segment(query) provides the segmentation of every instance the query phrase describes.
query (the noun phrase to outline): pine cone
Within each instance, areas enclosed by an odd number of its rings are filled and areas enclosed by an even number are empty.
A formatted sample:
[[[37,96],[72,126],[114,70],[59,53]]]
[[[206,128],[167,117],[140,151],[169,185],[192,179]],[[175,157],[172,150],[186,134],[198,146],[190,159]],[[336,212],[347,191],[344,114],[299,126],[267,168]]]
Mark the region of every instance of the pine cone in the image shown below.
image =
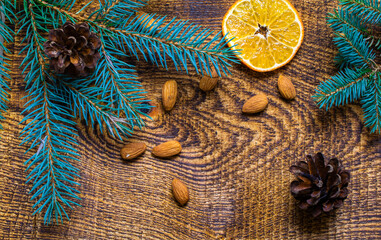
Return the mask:
[[[297,164],[290,167],[290,171],[298,177],[298,180],[291,182],[291,192],[295,199],[300,200],[299,207],[302,209],[310,211],[315,218],[323,212],[328,212],[343,205],[343,200],[347,198],[348,192],[347,186],[348,186],[350,180],[350,176],[349,172],[344,170],[340,161],[336,158],[329,160],[325,160],[323,154],[318,153],[313,157],[310,155],[307,156],[307,162],[303,161],[298,162]]]
[[[94,72],[97,62],[100,57],[98,50],[100,48],[101,42],[98,36],[94,33],[90,32],[89,25],[86,23],[74,24],[70,22],[66,22],[61,28],[55,29],[49,31],[49,40],[44,43],[44,51],[50,59],[50,66],[56,73],[74,76],[86,76]]]

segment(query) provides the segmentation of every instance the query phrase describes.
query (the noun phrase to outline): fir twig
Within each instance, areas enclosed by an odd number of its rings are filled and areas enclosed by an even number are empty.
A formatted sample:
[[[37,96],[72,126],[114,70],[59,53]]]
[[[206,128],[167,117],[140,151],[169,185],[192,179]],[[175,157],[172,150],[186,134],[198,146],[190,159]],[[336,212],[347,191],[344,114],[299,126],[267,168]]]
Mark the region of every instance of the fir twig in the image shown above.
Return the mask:
[[[334,106],[344,105],[360,98],[365,91],[366,85],[367,80],[375,74],[375,72],[363,71],[358,72],[347,68],[343,72],[339,72],[339,73],[328,80],[319,85],[317,89],[317,93],[314,97],[318,103],[319,107],[325,106],[327,110]]]
[[[74,160],[78,160],[75,123],[72,118],[84,119],[88,125],[100,127],[102,134],[107,132],[112,136],[121,138],[129,136],[135,127],[142,127],[144,123],[142,116],[149,117],[141,110],[147,108],[145,93],[137,79],[136,73],[132,66],[126,63],[127,54],[131,54],[167,68],[167,60],[172,60],[178,70],[185,69],[188,73],[188,67],[193,66],[197,72],[211,74],[211,69],[215,68],[220,75],[229,71],[230,62],[236,62],[235,53],[226,44],[225,40],[218,34],[211,38],[212,31],[184,21],[172,20],[166,22],[165,17],[156,18],[146,15],[142,17],[136,14],[139,8],[147,4],[146,0],[105,0],[99,2],[98,9],[87,15],[83,14],[89,3],[78,11],[74,11],[75,0],[22,0],[17,22],[19,29],[17,34],[25,34],[21,41],[24,46],[19,53],[26,55],[20,66],[24,75],[29,99],[23,112],[25,116],[22,122],[26,124],[21,133],[22,143],[29,146],[28,151],[35,152],[25,163],[30,171],[27,178],[33,185],[31,191],[35,209],[34,213],[44,213],[44,223],[63,221],[63,217],[69,218],[65,209],[79,204],[74,201],[79,199],[75,179],[78,175],[78,170],[70,162]],[[49,30],[58,28],[67,21],[78,22],[87,22],[93,32],[97,33],[101,40],[100,57],[94,74],[82,79],[73,79],[54,74],[48,66],[43,45]],[[1,32],[0,36],[6,37],[13,36],[7,32]],[[9,11],[9,15],[14,17],[14,9]],[[0,83],[3,75],[0,66]],[[2,106],[0,88],[0,111]],[[148,26],[148,22],[153,22],[152,26]],[[0,25],[0,29],[6,25]]]
[[[381,41],[378,37],[374,36],[374,32],[369,30],[370,25],[381,23],[381,6],[380,1],[370,0],[340,0],[340,8],[332,14],[328,14],[328,23],[335,32],[335,36],[334,40],[339,52],[335,60],[341,70],[339,73],[319,85],[316,90],[316,94],[313,96],[319,107],[329,109],[333,106],[337,106],[345,104],[361,99],[364,112],[365,125],[371,129],[371,133],[376,132],[381,134],[381,120],[380,113],[381,95],[380,91],[381,87],[380,74],[381,66],[376,63],[376,55],[372,47],[377,49],[381,48]]]
[[[374,24],[375,23],[380,23],[381,19],[381,2],[378,0],[339,0],[342,7],[352,15],[356,15],[361,18],[365,22]]]
[[[25,11],[22,17],[21,23],[23,23],[20,31],[25,27],[26,35],[21,43],[27,43],[20,53],[28,51],[24,60],[21,65],[23,68],[23,72],[27,72],[25,79],[27,86],[27,90],[31,99],[27,102],[26,107],[22,114],[27,113],[22,122],[28,122],[21,133],[23,139],[22,144],[30,144],[29,151],[36,148],[36,153],[31,156],[25,163],[31,171],[27,177],[28,181],[33,182],[33,188],[29,191],[34,194],[31,199],[37,202],[33,205],[36,209],[34,213],[38,213],[45,209],[44,219],[44,223],[50,223],[55,216],[56,221],[61,220],[63,215],[68,216],[63,206],[73,207],[71,206],[76,203],[70,199],[80,199],[77,195],[78,191],[72,185],[79,185],[74,181],[74,177],[78,175],[78,170],[71,165],[69,161],[76,160],[78,155],[72,145],[76,145],[75,134],[76,130],[73,128],[74,122],[69,119],[73,118],[65,104],[65,99],[61,98],[62,92],[55,86],[53,77],[49,75],[48,70],[45,65],[44,55],[41,44],[44,40],[38,31],[39,27],[33,3],[28,4],[24,1],[24,7]]]
[[[13,11],[14,7],[10,2],[6,1],[1,1],[0,4],[0,121],[4,119],[3,112],[8,109],[7,105],[8,99],[8,90],[10,90],[8,84],[8,80],[10,80],[10,76],[8,73],[9,69],[7,67],[8,64],[4,61],[9,60],[9,59],[5,57],[5,54],[9,54],[10,52],[5,45],[6,42],[13,42],[13,32],[5,23],[6,19],[12,23],[13,23],[12,17],[11,15]],[[0,129],[2,129],[2,125],[0,123]]]
[[[366,127],[371,128],[371,132],[381,132],[381,73],[378,72],[372,79],[368,79],[366,86],[366,90],[363,95],[363,97],[361,101],[364,114],[365,123]]]
[[[345,60],[349,64],[355,67],[362,68],[374,68],[377,66],[374,62],[375,58],[375,54],[370,49],[370,44],[366,41],[361,33],[356,30],[352,30],[347,27],[344,27],[341,32],[336,33],[336,37],[334,39],[335,43],[338,48],[341,55]]]
[[[172,60],[177,70],[181,71],[183,68],[188,74],[188,65],[193,66],[197,73],[202,74],[208,73],[211,77],[211,67],[213,66],[219,75],[228,75],[231,64],[228,62],[238,62],[236,56],[237,52],[228,47],[224,37],[219,33],[216,34],[207,42],[208,37],[212,37],[213,31],[201,28],[201,26],[193,24],[188,24],[188,22],[174,19],[166,22],[164,17],[160,17],[156,19],[152,16],[147,15],[131,17],[123,15],[118,17],[126,19],[122,23],[113,21],[106,21],[107,24],[94,22],[90,19],[57,7],[42,0],[36,0],[45,6],[74,21],[83,21],[87,22],[92,26],[94,31],[98,32],[102,36],[112,37],[117,42],[117,46],[124,50],[134,55],[139,59],[138,53],[142,54],[145,60],[161,66],[167,69],[167,59]],[[148,28],[145,26],[153,20],[153,24]]]

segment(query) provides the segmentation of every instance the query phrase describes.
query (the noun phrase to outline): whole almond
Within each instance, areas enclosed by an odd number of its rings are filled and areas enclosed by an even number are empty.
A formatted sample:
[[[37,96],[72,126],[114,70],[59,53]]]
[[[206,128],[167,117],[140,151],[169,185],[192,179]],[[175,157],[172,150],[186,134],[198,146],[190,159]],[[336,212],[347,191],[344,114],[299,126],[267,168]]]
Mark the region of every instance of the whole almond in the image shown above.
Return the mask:
[[[213,89],[217,84],[219,75],[218,74],[214,68],[213,68],[211,73],[212,77],[211,77],[208,75],[203,76],[200,81],[199,88],[204,91],[209,91]]]
[[[136,142],[138,143],[129,143],[122,148],[120,153],[123,160],[131,160],[139,156],[145,152],[146,148],[146,144],[141,142]]]
[[[244,113],[258,113],[262,111],[266,108],[268,104],[268,100],[266,96],[267,95],[260,93],[262,94],[259,94],[250,98],[243,106],[242,111]]]
[[[189,193],[186,185],[178,179],[176,178],[174,178],[172,182],[172,188],[173,194],[177,202],[182,206],[184,206],[189,200]]]
[[[162,90],[162,99],[164,108],[166,111],[170,111],[174,106],[176,102],[177,96],[177,82],[174,80],[170,80],[165,83]]]
[[[296,96],[296,91],[294,86],[289,78],[283,75],[280,75],[278,79],[278,88],[281,95],[281,96],[287,100],[291,100],[295,98]]]
[[[182,149],[181,145],[178,141],[174,141],[173,139],[173,141],[169,141],[161,144],[153,148],[152,153],[156,156],[161,158],[165,158],[170,157],[176,155],[180,153]]]

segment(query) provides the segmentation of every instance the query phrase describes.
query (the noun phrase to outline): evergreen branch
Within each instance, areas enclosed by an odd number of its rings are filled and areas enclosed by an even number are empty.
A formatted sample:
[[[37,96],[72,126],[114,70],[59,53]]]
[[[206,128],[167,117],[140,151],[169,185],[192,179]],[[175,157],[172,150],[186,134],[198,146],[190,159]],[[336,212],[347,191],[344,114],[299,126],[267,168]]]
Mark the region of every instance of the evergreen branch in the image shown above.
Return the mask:
[[[95,31],[102,35],[108,36],[118,43],[119,48],[126,50],[124,46],[127,46],[129,52],[134,55],[139,59],[139,52],[143,55],[144,59],[167,69],[166,59],[170,59],[175,64],[175,68],[180,71],[184,68],[188,74],[188,64],[194,67],[197,73],[204,74],[204,71],[211,76],[213,66],[217,72],[221,76],[223,72],[226,75],[231,71],[227,68],[231,66],[230,62],[239,62],[235,54],[238,52],[228,47],[224,37],[221,37],[220,33],[216,34],[211,40],[206,43],[207,38],[214,33],[208,29],[203,29],[199,26],[194,24],[190,24],[186,21],[178,21],[173,19],[165,24],[165,16],[154,20],[152,16],[145,15],[140,17],[136,16],[129,24],[112,22],[106,25],[92,21],[89,17],[83,17],[71,12],[56,7],[42,0],[36,0],[48,8],[50,8],[74,21],[80,21],[89,23]],[[155,22],[148,28],[145,26],[152,20]]]
[[[5,24],[5,20],[10,18],[10,13],[12,13],[13,6],[8,2],[3,3],[1,0],[0,5],[0,120],[4,120],[3,112],[8,109],[7,105],[8,99],[8,90],[10,90],[9,86],[7,81],[10,80],[10,75],[8,74],[9,70],[7,67],[8,64],[5,61],[7,58],[3,55],[10,52],[4,45],[5,42],[13,42],[13,36],[12,38],[13,31]],[[0,123],[0,129],[2,129],[2,125]]]
[[[322,83],[317,87],[316,92],[317,92],[313,97],[320,109],[324,107],[328,110],[333,106],[337,106],[346,104],[355,100],[359,99],[365,91],[367,79],[372,78],[377,72],[377,69],[372,72],[363,70],[354,70],[347,68],[345,70],[340,72],[334,76],[330,79]]]
[[[139,59],[138,52],[142,54],[144,59],[167,69],[166,59],[171,59],[178,71],[182,71],[183,67],[188,74],[188,65],[192,66],[198,74],[208,73],[211,77],[211,69],[213,66],[221,77],[222,73],[226,75],[231,72],[227,68],[231,66],[230,62],[238,62],[236,55],[236,51],[229,48],[225,39],[220,32],[213,36],[213,31],[209,29],[204,29],[200,26],[195,24],[190,24],[186,21],[173,19],[165,23],[165,17],[154,19],[154,16],[144,15],[135,17],[127,26],[117,24],[108,28],[118,34],[118,42],[120,47],[124,50],[124,45],[126,45],[130,53],[134,55]],[[210,36],[212,40],[206,41]]]
[[[346,68],[353,68],[354,66],[349,63],[343,55],[339,52],[338,52],[334,58],[334,61],[336,65],[339,69],[340,70],[342,70]]]
[[[124,22],[136,13],[138,9],[147,5],[148,1],[146,0],[138,0],[134,1],[126,0],[104,0],[104,3],[100,2],[100,6],[98,10],[89,16],[92,20],[95,15],[95,21],[100,22],[105,24],[110,23],[117,23]]]
[[[35,148],[37,152],[24,163],[28,166],[27,170],[31,169],[27,179],[34,183],[30,192],[34,193],[31,199],[36,201],[33,207],[36,208],[34,214],[44,211],[44,223],[48,224],[55,218],[57,223],[59,217],[61,221],[64,214],[69,220],[69,218],[63,206],[71,207],[77,204],[70,199],[79,199],[78,192],[72,185],[79,185],[74,181],[74,177],[78,176],[78,169],[72,166],[69,161],[73,160],[77,160],[78,155],[73,146],[77,144],[74,137],[76,131],[73,127],[75,123],[69,119],[72,117],[60,90],[56,86],[55,81],[48,73],[45,64],[45,56],[41,46],[44,40],[37,30],[41,29],[42,21],[36,18],[35,6],[32,0],[28,4],[24,1],[24,13],[21,20],[21,26],[20,30],[25,29],[26,35],[21,42],[27,45],[19,53],[26,52],[26,56],[21,64],[23,68],[22,72],[26,74],[25,80],[27,84],[27,91],[31,99],[27,102],[26,107],[22,114],[28,113],[21,122],[28,122],[20,134],[23,139],[22,144],[30,144],[28,152]]]
[[[124,53],[116,48],[113,42],[108,39],[106,39],[102,35],[101,58],[102,59],[98,64],[94,77],[95,85],[99,87],[102,91],[102,98],[105,104],[119,106],[119,108],[116,113],[118,117],[125,116],[129,121],[131,127],[130,131],[136,124],[141,128],[145,124],[139,115],[146,115],[139,110],[143,107],[141,104],[144,100],[146,92],[141,87],[140,82],[136,81],[135,71],[132,66],[118,59],[119,58],[127,57]]]
[[[32,93],[30,94],[31,98],[23,112],[29,112],[22,122],[29,121],[21,133],[23,140],[22,144],[31,143],[31,147],[27,150],[37,149],[36,153],[31,156],[24,164],[28,166],[27,170],[32,169],[27,177],[27,182],[33,182],[33,186],[30,192],[34,193],[30,200],[36,200],[34,214],[44,211],[44,223],[49,224],[54,216],[58,223],[58,218],[62,221],[63,214],[69,219],[64,207],[65,206],[72,208],[72,205],[79,205],[70,199],[79,199],[78,195],[79,191],[72,187],[79,184],[75,182],[75,177],[79,177],[77,173],[79,170],[71,165],[69,161],[77,160],[78,155],[73,146],[77,144],[74,136],[76,136],[74,127],[75,123],[67,119],[71,117],[69,110],[65,105],[65,100],[57,93],[53,91],[56,87],[46,82],[42,68],[39,69],[40,76],[35,81],[33,89],[29,89]]]
[[[366,85],[366,89],[361,100],[362,106],[364,112],[365,126],[370,128],[372,133],[376,133],[381,134],[381,73],[378,72],[373,78],[368,80]]]
[[[366,36],[365,40],[369,41],[370,45],[375,46],[373,47],[380,48],[381,46],[381,38],[376,36],[374,36],[373,32],[367,29],[367,27],[360,17],[357,15],[352,14],[342,8],[338,8],[338,10],[328,14],[327,21],[330,26],[334,31],[338,32],[342,32],[343,28],[347,27],[350,31],[354,31],[356,30]]]
[[[346,11],[350,12],[350,14],[359,16],[362,20],[368,22],[366,23],[379,24],[381,21],[381,2],[378,0],[339,0],[341,5]]]
[[[114,55],[125,57],[123,53],[112,47],[112,41],[102,40],[102,57],[93,76],[84,80],[80,80],[65,84],[67,91],[70,95],[71,103],[75,116],[86,120],[86,123],[92,125],[96,122],[100,127],[102,134],[106,129],[113,137],[118,136],[121,140],[123,135],[126,137],[130,135],[136,125],[141,128],[145,124],[140,116],[148,116],[140,110],[147,107],[141,103],[148,102],[144,98],[145,91],[141,89],[140,82],[136,81],[135,70],[131,70],[132,66],[118,59]],[[103,129],[104,124],[108,127]]]
[[[49,0],[49,3],[59,8],[64,9],[68,11],[72,10],[77,0]]]
[[[100,95],[95,95],[90,91],[94,89],[92,88],[88,89],[88,88],[82,86],[82,88],[78,87],[78,85],[72,82],[71,83],[62,81],[58,84],[62,84],[65,91],[68,96],[67,100],[68,99],[75,117],[85,120],[87,125],[91,126],[95,126],[97,123],[101,132],[102,133],[109,132],[113,136],[117,136],[121,137],[120,134],[124,136],[130,135],[131,130],[130,126],[128,126],[130,119],[119,117],[113,113],[117,109],[104,105],[104,101],[98,97]],[[101,90],[96,87],[95,92],[99,93]]]
[[[127,56],[127,52],[167,68],[167,59],[172,60],[178,70],[185,69],[188,73],[188,67],[193,66],[198,73],[211,75],[213,68],[220,74],[228,74],[231,62],[238,62],[235,51],[228,47],[225,39],[218,34],[213,37],[211,29],[205,29],[187,22],[174,19],[166,21],[164,17],[155,19],[150,15],[134,16],[138,9],[146,4],[147,0],[100,0],[98,10],[84,16],[80,13],[91,4],[87,4],[77,12],[73,12],[75,0],[23,0],[18,20],[19,32],[26,33],[21,42],[23,46],[19,54],[24,53],[25,57],[20,66],[25,77],[26,87],[29,99],[22,114],[26,115],[22,121],[26,125],[21,132],[22,144],[29,144],[27,152],[36,151],[25,163],[29,172],[27,179],[34,184],[30,191],[33,195],[35,214],[44,212],[44,224],[63,219],[64,214],[69,219],[65,209],[77,204],[78,192],[75,188],[78,170],[70,162],[79,157],[74,148],[77,143],[75,138],[76,134],[75,123],[70,119],[77,117],[86,120],[87,124],[92,126],[98,124],[102,132],[109,132],[112,136],[121,138],[130,135],[135,126],[143,127],[142,116],[148,116],[141,110],[147,108],[145,93],[135,75],[135,70],[123,61]],[[50,53],[48,47],[44,48],[45,37],[51,29],[59,28],[67,20],[74,22],[87,22],[92,32],[96,32],[101,41],[101,49],[97,52],[98,47],[89,48],[96,51],[80,58],[93,68],[96,64],[90,61],[91,56],[94,61],[101,55],[94,74],[85,79],[69,80],[62,75],[58,81],[45,63],[47,59],[44,50]],[[61,48],[51,51],[52,55],[59,54],[59,64],[72,64],[77,68],[77,63],[71,51],[82,48],[75,44],[73,49],[64,41],[54,42],[66,51],[64,55],[60,54]],[[63,40],[70,30],[66,26],[62,37],[52,33],[48,37]],[[10,22],[14,14],[7,5],[5,11]],[[0,35],[5,39],[13,36],[6,31],[0,31]],[[0,23],[0,30],[6,29],[6,25]],[[56,58],[51,58],[51,64],[55,66]],[[2,106],[0,88],[0,111]],[[74,31],[81,32],[81,26]],[[0,79],[3,73],[0,65]],[[86,38],[87,32],[80,36]],[[87,45],[91,46],[91,40]]]
[[[354,66],[358,68],[368,68],[372,69],[377,68],[377,65],[374,63],[375,55],[370,48],[370,44],[365,40],[363,36],[359,31],[351,29],[347,27],[343,27],[342,32],[337,32],[334,39],[335,43],[338,48],[340,53],[350,65]]]
[[[327,19],[327,21],[330,26],[334,31],[338,32],[342,32],[344,28],[347,28],[351,30],[351,31],[356,30],[359,32],[369,34],[369,33],[365,25],[361,20],[361,19],[358,15],[354,15],[349,13],[345,9],[341,8],[340,8],[336,11],[335,9],[334,13],[329,13]]]
[[[124,123],[128,123],[129,127],[124,126],[121,128],[118,124],[118,129],[123,129],[122,136],[130,133],[135,125],[142,126],[143,122],[140,115],[146,115],[139,110],[144,107],[146,107],[141,104],[143,96],[140,95],[144,93],[141,89],[137,89],[136,86],[140,86],[137,81],[133,80],[137,77],[131,74],[132,71],[123,67],[125,63],[119,60],[107,52],[112,52],[120,57],[124,54],[122,52],[115,50],[116,46],[109,46],[107,50],[104,43],[109,44],[113,42],[101,36],[103,44],[101,53],[104,59],[99,63],[95,75],[97,78],[87,82],[94,82],[96,86],[99,85],[98,91],[98,95],[101,95],[102,101],[110,105],[114,105],[118,106],[117,111],[115,116],[111,115],[109,116],[113,119],[119,118],[123,116],[127,119]],[[71,13],[64,9],[58,9],[58,7],[50,3],[42,1],[36,0],[36,2],[50,7],[46,9],[54,10],[60,19],[71,18],[75,17],[83,21],[84,19],[77,14]],[[37,20],[42,20],[46,14],[35,14],[34,18]],[[95,88],[90,88],[90,86],[86,86],[87,90],[91,89],[93,95],[97,94],[94,91]],[[111,131],[111,133],[115,132],[120,138],[119,131]],[[39,35],[34,37],[39,39]],[[51,14],[50,10],[47,14]],[[41,52],[39,48],[37,52]],[[29,24],[24,24],[25,26]]]

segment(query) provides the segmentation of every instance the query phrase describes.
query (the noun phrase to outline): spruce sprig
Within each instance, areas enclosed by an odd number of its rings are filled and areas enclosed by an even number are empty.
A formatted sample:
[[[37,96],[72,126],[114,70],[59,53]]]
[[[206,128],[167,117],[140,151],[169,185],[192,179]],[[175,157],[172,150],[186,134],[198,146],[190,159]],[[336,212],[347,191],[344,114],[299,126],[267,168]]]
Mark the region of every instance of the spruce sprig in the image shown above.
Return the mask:
[[[77,142],[77,130],[74,118],[85,120],[86,124],[93,127],[98,126],[102,133],[121,139],[130,135],[136,127],[144,127],[143,117],[148,117],[143,110],[149,108],[145,95],[146,93],[137,77],[134,67],[126,62],[131,55],[166,68],[170,61],[180,71],[189,72],[191,68],[198,73],[211,75],[213,67],[220,75],[229,73],[229,67],[232,62],[238,62],[235,50],[231,50],[220,33],[213,35],[213,31],[185,21],[145,14],[136,14],[139,9],[148,3],[144,0],[102,0],[95,4],[88,4],[77,11],[75,0],[24,0],[19,4],[16,15],[15,3],[3,0],[1,12],[7,17],[9,22],[16,18],[17,34],[23,35],[21,42],[22,48],[19,53],[25,56],[20,66],[21,72],[25,75],[26,89],[29,99],[22,114],[26,117],[21,121],[26,125],[21,133],[22,143],[28,145],[32,156],[25,162],[28,172],[27,181],[33,184],[31,192],[35,210],[34,214],[43,212],[45,225],[53,221],[62,222],[65,217],[69,219],[66,209],[78,205],[79,192],[76,188],[79,169],[75,168],[72,162],[78,160],[79,156],[76,150]],[[100,53],[101,57],[93,75],[80,79],[74,79],[56,74],[50,70],[43,46],[49,31],[63,25],[67,21],[88,23],[91,30],[97,34],[101,40]],[[7,84],[5,79],[9,78],[4,58],[0,58],[0,110],[5,110]],[[0,35],[5,41],[13,42],[13,32],[2,21],[0,25]],[[90,12],[86,9],[95,5],[98,9]],[[0,49],[6,49],[1,42]]]
[[[380,75],[381,66],[376,63],[376,51],[381,48],[381,39],[375,36],[372,26],[380,26],[381,22],[381,5],[379,1],[373,0],[340,0],[340,5],[337,11],[328,15],[328,23],[335,32],[334,42],[339,51],[335,59],[335,61],[341,71],[318,86],[314,98],[320,108],[325,107],[327,110],[333,107],[350,103],[356,100],[360,100],[364,113],[365,125],[371,129],[371,133],[376,132],[381,134],[381,88]]]
[[[10,59],[5,56],[11,52],[6,48],[5,44],[13,42],[14,40],[13,36],[14,34],[13,30],[8,27],[5,23],[6,20],[13,24],[13,15],[15,6],[13,2],[7,1],[0,1],[0,120],[4,120],[3,112],[8,109],[7,105],[8,99],[8,92],[10,89],[8,85],[8,80],[10,80],[10,76],[8,72],[10,70],[6,67],[10,65],[5,61]],[[2,125],[0,123],[0,129],[2,129]]]

